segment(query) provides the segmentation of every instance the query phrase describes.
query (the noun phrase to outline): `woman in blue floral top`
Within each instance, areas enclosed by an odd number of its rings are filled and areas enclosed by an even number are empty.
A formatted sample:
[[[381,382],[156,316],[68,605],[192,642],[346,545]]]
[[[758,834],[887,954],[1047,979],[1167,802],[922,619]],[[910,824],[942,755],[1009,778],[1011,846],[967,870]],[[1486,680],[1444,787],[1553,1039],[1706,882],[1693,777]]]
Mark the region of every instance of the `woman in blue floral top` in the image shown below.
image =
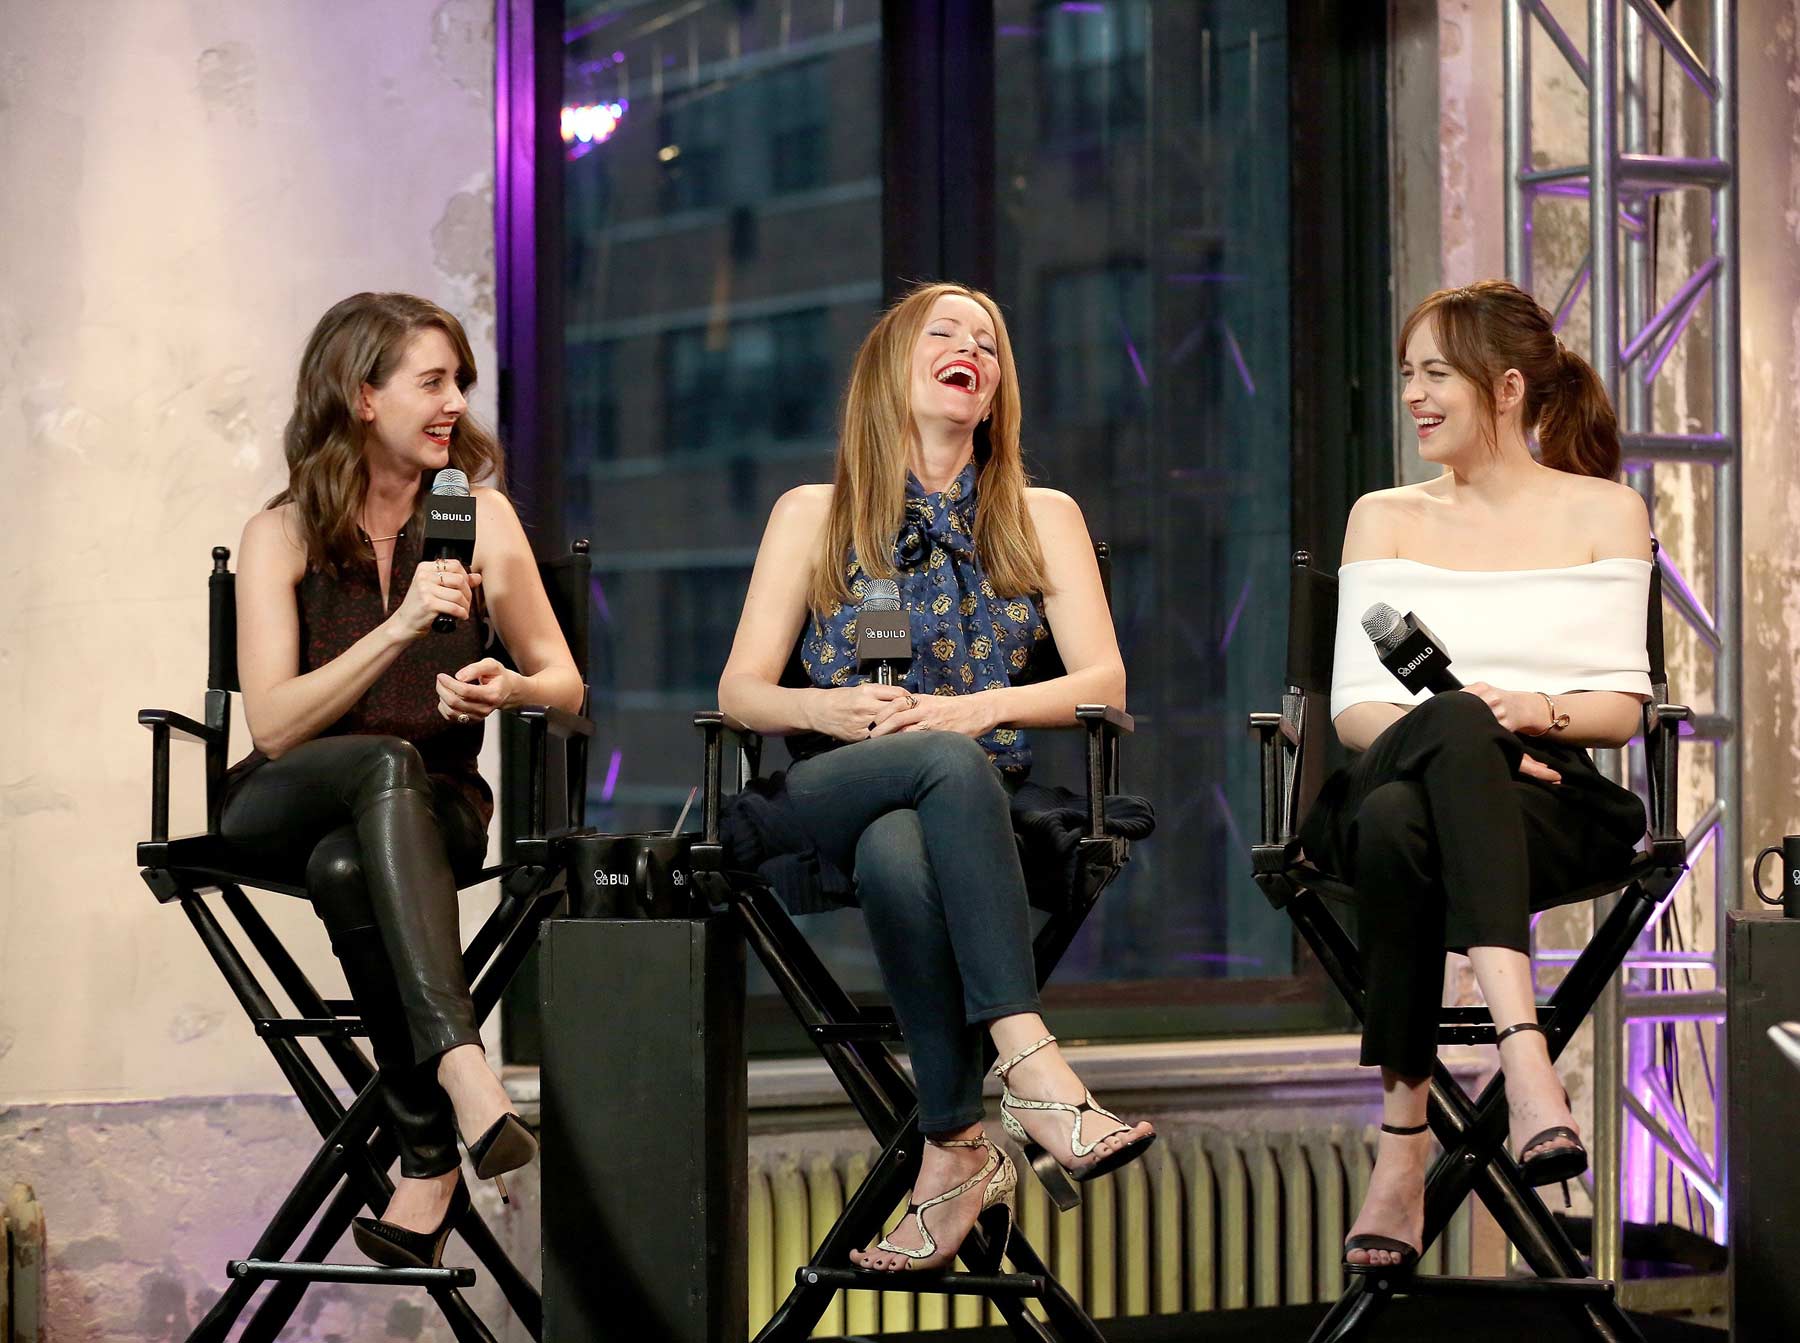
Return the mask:
[[[1027,487],[1020,454],[1020,398],[1006,327],[992,299],[954,284],[920,286],[883,315],[857,354],[844,404],[834,483],[789,490],[772,509],[719,693],[721,707],[761,733],[791,736],[798,761],[788,773],[787,799],[824,858],[852,872],[884,980],[909,1045],[927,1144],[908,1212],[876,1248],[851,1254],[857,1266],[888,1271],[946,1266],[979,1216],[996,1233],[1009,1217],[1017,1175],[982,1130],[982,1030],[991,1036],[1001,1061],[1003,1126],[1019,1142],[1049,1151],[1071,1179],[1086,1180],[1136,1159],[1155,1139],[1150,1124],[1130,1124],[1098,1106],[1063,1058],[1039,1011],[1024,882],[1010,820],[1007,786],[1031,764],[1024,728],[1070,724],[1080,703],[1124,704],[1125,676],[1089,535],[1077,504],[1061,492]],[[913,660],[902,685],[876,685],[857,671],[854,621],[870,580],[895,579],[911,626]],[[1066,674],[1030,684],[1014,684],[1040,641],[1053,640]],[[798,639],[809,687],[780,684]]]

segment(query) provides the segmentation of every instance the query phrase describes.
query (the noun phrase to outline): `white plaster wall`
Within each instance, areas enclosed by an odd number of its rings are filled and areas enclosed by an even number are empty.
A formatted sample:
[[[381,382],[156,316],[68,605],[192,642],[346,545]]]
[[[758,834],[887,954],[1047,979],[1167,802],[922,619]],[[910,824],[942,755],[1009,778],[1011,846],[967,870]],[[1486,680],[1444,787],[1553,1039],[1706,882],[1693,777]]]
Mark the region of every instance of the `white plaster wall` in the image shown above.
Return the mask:
[[[147,834],[149,737],[133,720],[140,705],[198,713],[205,672],[205,581],[212,544],[236,545],[243,522],[285,479],[279,444],[299,352],[312,323],[335,300],[360,289],[408,289],[439,301],[465,318],[483,374],[476,413],[493,416],[493,0],[0,0],[0,498],[0,678],[6,710],[0,721],[0,1103],[281,1091],[280,1080],[178,910],[156,906],[136,874],[132,845]],[[339,984],[309,910],[279,907],[279,925],[313,947],[324,981]],[[176,833],[199,822],[198,758],[185,755],[177,779]]]

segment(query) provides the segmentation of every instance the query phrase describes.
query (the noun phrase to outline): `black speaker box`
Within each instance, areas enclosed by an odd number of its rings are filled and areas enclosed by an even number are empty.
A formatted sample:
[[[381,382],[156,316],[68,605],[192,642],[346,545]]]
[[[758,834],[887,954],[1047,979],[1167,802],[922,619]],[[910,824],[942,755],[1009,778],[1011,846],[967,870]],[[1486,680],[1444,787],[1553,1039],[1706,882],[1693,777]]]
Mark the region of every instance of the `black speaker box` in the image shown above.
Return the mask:
[[[1784,919],[1779,911],[1748,910],[1727,913],[1728,1117],[1731,1338],[1752,1343],[1800,1337],[1800,1074],[1768,1036],[1770,1026],[1800,1019],[1800,919]]]
[[[745,957],[742,936],[728,915],[690,920],[547,920],[540,945],[542,1021],[542,1184],[544,1343],[718,1343],[747,1337],[747,1172],[746,1065],[743,1031]]]

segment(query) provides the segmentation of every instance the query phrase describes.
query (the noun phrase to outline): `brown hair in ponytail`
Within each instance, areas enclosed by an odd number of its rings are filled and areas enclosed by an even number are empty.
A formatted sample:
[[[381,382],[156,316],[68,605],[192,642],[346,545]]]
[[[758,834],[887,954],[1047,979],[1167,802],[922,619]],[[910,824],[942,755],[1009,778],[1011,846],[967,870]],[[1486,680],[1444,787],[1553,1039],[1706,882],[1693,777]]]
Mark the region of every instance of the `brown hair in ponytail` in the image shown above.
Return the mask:
[[[1517,369],[1526,384],[1520,424],[1528,433],[1535,428],[1541,463],[1558,470],[1616,480],[1622,455],[1615,414],[1600,379],[1588,362],[1565,347],[1555,333],[1550,313],[1530,296],[1506,280],[1490,280],[1433,293],[1416,306],[1402,326],[1398,345],[1401,362],[1411,337],[1422,321],[1432,321],[1441,357],[1472,384],[1492,424],[1498,415],[1495,388],[1509,369]]]

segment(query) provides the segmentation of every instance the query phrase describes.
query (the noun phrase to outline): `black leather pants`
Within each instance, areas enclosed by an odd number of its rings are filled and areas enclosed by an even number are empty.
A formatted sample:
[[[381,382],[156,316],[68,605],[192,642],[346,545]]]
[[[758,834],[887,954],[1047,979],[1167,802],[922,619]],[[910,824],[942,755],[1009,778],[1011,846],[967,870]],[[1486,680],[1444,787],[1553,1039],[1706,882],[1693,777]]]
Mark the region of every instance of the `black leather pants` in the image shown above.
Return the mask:
[[[450,1048],[479,1041],[460,951],[456,874],[478,871],[486,848],[485,821],[453,782],[430,777],[416,748],[400,738],[346,735],[316,739],[248,770],[230,786],[220,827],[224,835],[275,871],[305,874],[305,883],[366,1023],[383,1084],[383,1098],[401,1148],[401,1172],[414,1178],[441,1174],[457,1165],[454,1124],[448,1100],[436,1081],[434,1059]]]

